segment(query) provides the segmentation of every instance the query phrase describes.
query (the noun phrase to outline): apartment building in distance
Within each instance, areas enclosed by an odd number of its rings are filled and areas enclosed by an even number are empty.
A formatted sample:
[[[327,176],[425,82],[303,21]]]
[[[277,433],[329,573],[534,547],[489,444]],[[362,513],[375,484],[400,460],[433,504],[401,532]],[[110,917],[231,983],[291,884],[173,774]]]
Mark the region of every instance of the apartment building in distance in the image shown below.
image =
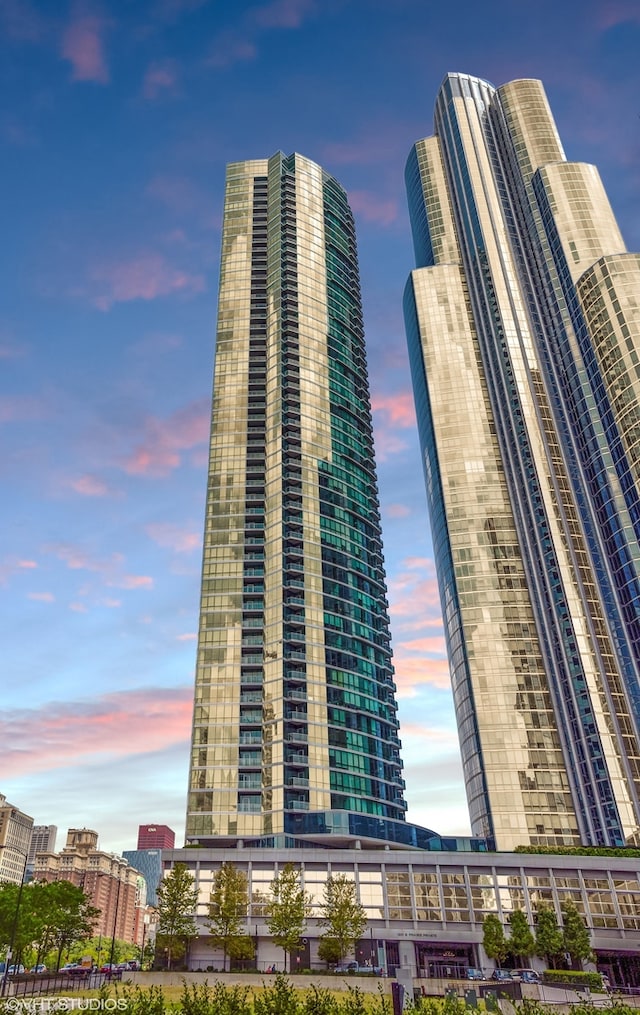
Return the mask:
[[[8,802],[6,797],[0,793],[0,881],[11,882],[19,884],[24,880],[27,868],[28,854],[33,825],[33,818],[23,812],[16,806]]]

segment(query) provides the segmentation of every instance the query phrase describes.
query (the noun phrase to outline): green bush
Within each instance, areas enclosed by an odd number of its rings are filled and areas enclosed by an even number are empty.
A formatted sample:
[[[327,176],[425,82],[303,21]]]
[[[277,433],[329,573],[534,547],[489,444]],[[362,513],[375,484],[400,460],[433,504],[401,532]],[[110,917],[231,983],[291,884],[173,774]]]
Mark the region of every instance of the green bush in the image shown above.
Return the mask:
[[[590,972],[571,970],[557,970],[547,969],[543,975],[543,982],[550,985],[557,984],[567,985],[572,989],[588,988],[595,991],[601,991],[604,989],[601,975],[596,972]]]

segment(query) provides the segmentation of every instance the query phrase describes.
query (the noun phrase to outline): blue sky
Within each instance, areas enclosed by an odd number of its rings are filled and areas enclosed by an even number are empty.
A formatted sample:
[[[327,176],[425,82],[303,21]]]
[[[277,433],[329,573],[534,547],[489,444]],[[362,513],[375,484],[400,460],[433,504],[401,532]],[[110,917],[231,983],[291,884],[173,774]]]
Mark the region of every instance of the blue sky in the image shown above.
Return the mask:
[[[1,625],[0,791],[41,823],[94,827],[106,849],[133,848],[139,822],[166,822],[183,835],[224,172],[226,162],[296,150],[319,162],[345,185],[356,214],[410,820],[453,834],[468,828],[414,417],[401,309],[402,290],[413,262],[403,185],[403,166],[413,141],[431,133],[435,93],[446,71],[467,71],[499,84],[519,76],[543,79],[569,158],[598,164],[629,249],[640,249],[640,6],[636,0],[433,2],[425,0],[95,0],[0,0],[0,139],[3,180],[0,202],[3,260],[0,296]]]

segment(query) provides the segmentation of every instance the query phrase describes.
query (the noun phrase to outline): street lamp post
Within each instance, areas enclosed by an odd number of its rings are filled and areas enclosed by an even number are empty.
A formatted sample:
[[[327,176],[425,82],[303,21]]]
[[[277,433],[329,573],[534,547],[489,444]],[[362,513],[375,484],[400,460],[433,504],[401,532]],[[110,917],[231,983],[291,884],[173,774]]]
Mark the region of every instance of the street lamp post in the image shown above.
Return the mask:
[[[18,891],[10,936],[10,940],[5,959],[5,965],[0,986],[0,997],[4,997],[6,993],[9,965],[13,952],[18,924],[20,908],[28,858],[28,853],[23,851],[12,845],[4,844],[2,848],[8,848],[17,853],[24,858],[22,875]]]
[[[109,964],[109,977],[113,972],[113,962],[115,951],[115,946],[117,930],[117,922],[119,902],[120,892],[122,882],[119,871],[118,883],[116,897],[111,945]]]

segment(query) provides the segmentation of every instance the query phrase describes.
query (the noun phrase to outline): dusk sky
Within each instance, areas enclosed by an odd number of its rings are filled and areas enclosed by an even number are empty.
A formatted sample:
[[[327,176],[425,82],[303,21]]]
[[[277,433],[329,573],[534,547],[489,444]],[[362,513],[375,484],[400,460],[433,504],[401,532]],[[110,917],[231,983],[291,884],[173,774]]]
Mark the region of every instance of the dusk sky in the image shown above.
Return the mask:
[[[478,75],[497,85],[521,76],[543,79],[568,158],[597,163],[629,249],[640,250],[640,0],[499,0],[443,2],[432,0],[86,0],[0,0],[0,105],[2,269],[0,288],[0,430],[2,471],[0,578],[2,609],[0,747],[0,792],[41,824],[57,824],[60,849],[67,826],[95,828],[106,850],[135,848],[138,823],[170,824],[183,844],[225,163],[297,151],[320,163],[345,186],[356,216],[409,819],[448,834],[469,832],[416,431],[401,306],[403,287],[414,260],[402,176],[413,141],[431,134],[436,91],[448,70]]]

